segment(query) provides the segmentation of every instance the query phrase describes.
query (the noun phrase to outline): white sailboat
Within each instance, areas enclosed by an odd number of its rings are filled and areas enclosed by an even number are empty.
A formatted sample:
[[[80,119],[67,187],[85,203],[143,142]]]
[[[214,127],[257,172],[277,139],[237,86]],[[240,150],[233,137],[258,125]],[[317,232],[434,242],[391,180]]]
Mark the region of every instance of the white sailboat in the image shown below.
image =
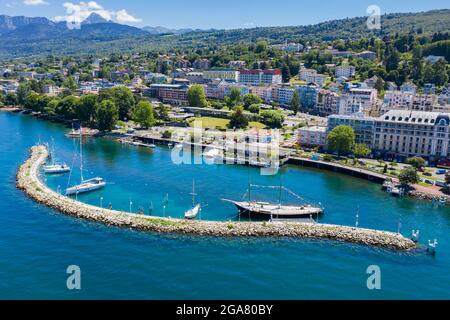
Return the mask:
[[[83,173],[83,164],[82,141],[81,126],[80,129],[80,166],[81,180],[80,184],[70,187],[66,189],[66,194],[67,196],[77,194],[89,192],[97,190],[102,188],[106,186],[106,182],[104,182],[103,178],[98,177],[86,180],[84,180]]]
[[[185,212],[185,219],[189,219],[190,220],[195,219],[198,215],[201,209],[201,205],[199,204],[196,205],[195,202],[195,196],[197,195],[195,192],[195,182],[193,179],[193,190],[191,194],[192,196],[192,202],[193,208]]]
[[[44,166],[43,169],[46,174],[58,174],[70,172],[70,167],[64,163],[59,163],[55,162],[54,144],[53,143],[52,148],[50,155],[51,157],[51,164]]]

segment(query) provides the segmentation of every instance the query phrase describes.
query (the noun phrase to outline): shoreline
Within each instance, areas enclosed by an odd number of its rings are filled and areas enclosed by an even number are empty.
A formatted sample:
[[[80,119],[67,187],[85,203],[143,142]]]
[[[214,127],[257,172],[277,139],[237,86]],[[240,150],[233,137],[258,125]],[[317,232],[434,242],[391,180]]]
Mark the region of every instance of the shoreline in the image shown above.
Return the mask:
[[[121,227],[150,232],[197,235],[202,236],[235,237],[281,237],[325,239],[397,250],[409,250],[417,248],[417,244],[399,234],[391,232],[334,225],[301,223],[295,222],[272,223],[268,222],[222,222],[193,220],[192,221],[135,214],[101,208],[86,204],[61,195],[47,187],[39,178],[39,170],[48,158],[48,149],[43,146],[36,146],[31,149],[30,157],[20,167],[17,173],[16,180],[17,187],[22,190],[33,200],[67,215],[108,225]]]
[[[295,156],[290,156],[285,163],[290,165],[316,168],[322,170],[331,171],[367,180],[381,185],[386,179],[392,179],[392,177],[366,169],[356,168],[330,162],[319,161]],[[438,196],[432,193],[423,191],[411,190],[406,196],[410,198],[429,202],[433,201],[438,197],[446,200],[446,205],[450,205],[450,195],[442,194]],[[20,113],[26,115],[30,115],[38,119],[40,119],[57,122],[63,124],[68,124],[67,120],[62,120],[54,118],[47,118],[35,115],[31,113],[29,114],[22,113],[27,110],[21,107],[2,107],[0,111],[14,113]],[[178,143],[176,140],[162,138],[158,139],[152,138],[146,138],[154,143],[166,144],[169,143]],[[145,140],[145,138],[138,136],[133,136],[140,140]]]

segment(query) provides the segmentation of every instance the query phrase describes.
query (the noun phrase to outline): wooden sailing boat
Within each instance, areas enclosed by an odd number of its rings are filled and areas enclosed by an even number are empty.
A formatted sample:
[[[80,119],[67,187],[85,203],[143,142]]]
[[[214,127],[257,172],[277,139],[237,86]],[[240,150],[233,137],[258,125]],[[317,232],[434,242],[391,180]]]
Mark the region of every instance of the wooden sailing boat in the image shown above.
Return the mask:
[[[303,200],[301,197],[285,187],[280,182],[280,186],[264,186],[252,185],[249,181],[248,194],[248,201],[238,201],[223,199],[223,201],[229,202],[235,205],[239,211],[240,214],[246,214],[250,216],[255,216],[261,218],[271,219],[276,218],[286,219],[291,218],[308,218],[317,216],[323,213],[324,209],[320,206],[314,206],[305,202],[303,205],[282,205],[282,195],[283,191],[286,191],[298,199]],[[275,189],[279,189],[279,199],[278,203],[263,202],[251,200],[251,189],[255,187]]]

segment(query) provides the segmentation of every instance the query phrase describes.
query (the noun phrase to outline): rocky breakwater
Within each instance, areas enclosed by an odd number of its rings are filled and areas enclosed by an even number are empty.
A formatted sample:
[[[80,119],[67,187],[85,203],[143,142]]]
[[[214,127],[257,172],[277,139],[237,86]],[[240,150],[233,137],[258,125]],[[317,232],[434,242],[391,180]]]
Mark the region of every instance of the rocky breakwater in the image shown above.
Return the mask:
[[[31,156],[19,169],[17,175],[17,187],[23,190],[29,197],[42,204],[68,215],[109,225],[130,228],[144,231],[226,237],[276,237],[315,238],[328,239],[372,246],[382,247],[397,250],[408,250],[417,247],[412,241],[396,233],[334,225],[281,222],[277,223],[261,222],[224,222],[202,221],[190,221],[177,219],[154,217],[105,209],[82,203],[61,195],[47,187],[39,178],[39,169],[45,162],[48,156],[48,149],[44,146],[36,146],[31,149]]]

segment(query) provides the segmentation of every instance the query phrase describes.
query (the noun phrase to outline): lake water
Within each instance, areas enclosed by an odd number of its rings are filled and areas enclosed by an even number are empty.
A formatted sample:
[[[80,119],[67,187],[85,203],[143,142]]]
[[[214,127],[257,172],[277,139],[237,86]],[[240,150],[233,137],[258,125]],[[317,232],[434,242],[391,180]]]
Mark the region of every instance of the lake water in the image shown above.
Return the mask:
[[[201,219],[220,220],[236,219],[236,209],[221,199],[241,199],[246,191],[249,179],[254,184],[279,185],[281,175],[284,185],[309,201],[320,202],[326,209],[321,222],[354,225],[356,210],[359,206],[359,226],[397,232],[401,221],[401,232],[409,237],[412,229],[421,229],[421,243],[437,238],[439,242],[438,253],[434,256],[427,255],[424,248],[409,252],[398,252],[330,241],[281,239],[227,239],[145,233],[105,226],[68,217],[35,203],[15,188],[15,174],[19,165],[28,157],[30,147],[38,141],[54,141],[57,158],[76,168],[68,181],[68,175],[44,177],[49,186],[57,190],[79,182],[79,159],[74,157],[79,142],[65,137],[66,127],[17,114],[0,113],[1,132],[0,148],[0,298],[94,299],[413,299],[448,299],[450,290],[450,208],[436,208],[429,202],[388,197],[377,184],[336,173],[286,165],[277,176],[261,176],[258,169],[227,165],[174,165],[171,160],[171,150],[165,147],[149,150],[120,144],[111,139],[86,139],[83,144],[85,178],[101,176],[109,183],[104,190],[79,196],[78,200],[97,205],[112,205],[114,209],[131,210],[135,212],[141,207],[147,212],[152,206],[154,215],[180,217],[191,205],[192,180],[196,183],[197,200],[204,204]],[[66,287],[66,267],[77,264],[81,268],[82,290],[70,292]],[[366,268],[377,264],[381,269],[381,290],[369,291],[366,285]],[[277,200],[278,190],[256,190],[254,196],[262,200]],[[282,201],[289,202],[296,200],[285,194]],[[164,211],[163,203],[167,194],[169,201]]]

